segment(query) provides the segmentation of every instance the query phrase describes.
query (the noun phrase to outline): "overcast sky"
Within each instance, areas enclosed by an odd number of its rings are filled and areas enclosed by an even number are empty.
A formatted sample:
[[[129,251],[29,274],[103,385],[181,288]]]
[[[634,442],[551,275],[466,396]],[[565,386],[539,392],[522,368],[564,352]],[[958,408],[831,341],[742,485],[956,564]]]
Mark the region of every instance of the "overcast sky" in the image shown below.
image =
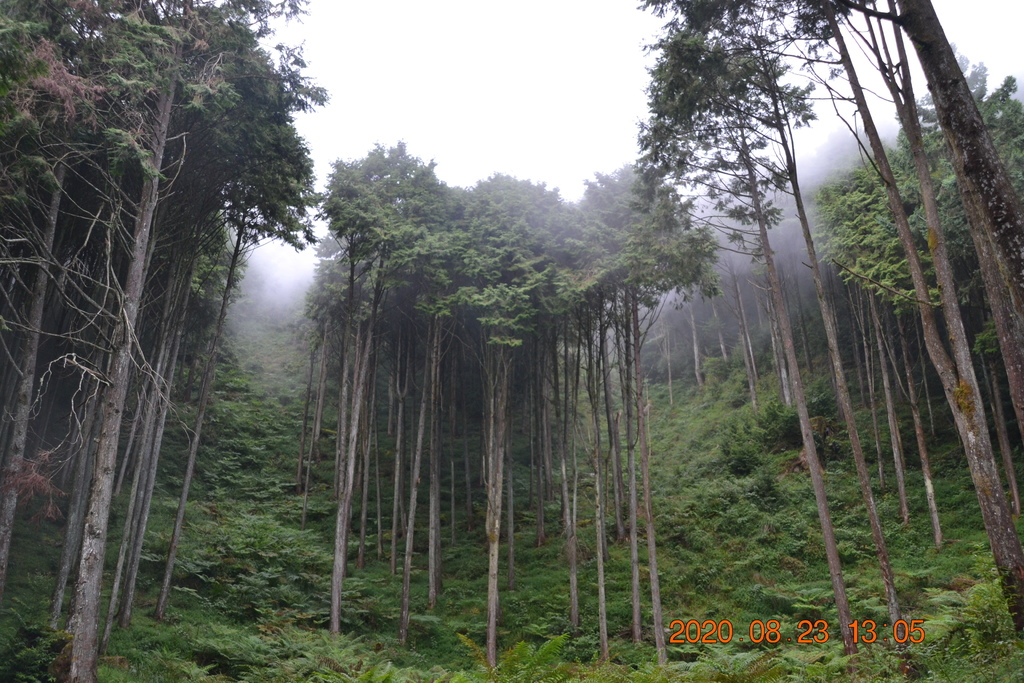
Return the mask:
[[[274,41],[303,45],[309,76],[330,92],[330,104],[298,119],[299,132],[309,142],[321,188],[334,160],[364,157],[376,142],[390,146],[403,139],[412,155],[437,162],[437,175],[450,185],[470,186],[498,171],[558,188],[566,199],[577,200],[594,172],[607,173],[636,159],[637,124],[646,117],[647,67],[654,61],[642,49],[657,35],[662,22],[636,7],[636,0],[520,0],[511,3],[488,0],[392,0],[385,2],[338,0],[309,0],[309,15],[281,27]],[[987,63],[992,88],[1008,74],[1021,74],[1020,0],[933,0],[950,40],[973,61]],[[815,126],[822,141],[838,126],[824,116]],[[925,94],[924,82],[918,82],[918,93]]]

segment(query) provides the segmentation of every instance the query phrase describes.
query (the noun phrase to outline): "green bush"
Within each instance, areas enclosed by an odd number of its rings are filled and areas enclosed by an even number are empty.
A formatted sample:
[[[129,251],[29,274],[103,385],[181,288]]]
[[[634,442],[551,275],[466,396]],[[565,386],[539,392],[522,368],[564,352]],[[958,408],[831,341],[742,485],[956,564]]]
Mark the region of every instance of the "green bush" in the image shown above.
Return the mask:
[[[764,402],[758,416],[758,424],[763,434],[763,445],[766,450],[771,451],[788,450],[801,447],[802,441],[797,413],[793,407],[787,406],[777,399],[773,398]]]
[[[724,424],[719,444],[726,467],[734,476],[746,476],[755,470],[762,461],[762,456],[764,451],[765,431],[758,426],[756,422],[749,413],[741,412]]]
[[[37,683],[57,680],[53,670],[55,660],[72,638],[67,632],[50,629],[45,626],[22,622],[13,638],[0,652],[0,681],[7,683]]]

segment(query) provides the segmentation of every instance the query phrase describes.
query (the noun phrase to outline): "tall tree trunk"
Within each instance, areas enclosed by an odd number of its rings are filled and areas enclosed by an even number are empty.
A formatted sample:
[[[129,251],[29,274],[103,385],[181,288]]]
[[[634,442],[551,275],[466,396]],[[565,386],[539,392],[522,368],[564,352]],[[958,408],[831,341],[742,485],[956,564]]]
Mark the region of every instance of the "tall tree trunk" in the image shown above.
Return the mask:
[[[628,534],[631,576],[631,620],[630,633],[634,643],[641,643],[643,623],[640,586],[638,524],[639,497],[637,487],[634,424],[634,408],[637,404],[632,374],[632,337],[629,313],[628,295],[624,295],[616,326],[617,344],[617,351],[619,358],[619,373],[625,420],[625,432],[627,451]]]
[[[1024,553],[1002,490],[989,435],[983,406],[956,298],[956,290],[946,256],[944,236],[940,224],[929,224],[929,242],[938,279],[942,306],[953,351],[952,359],[944,348],[929,298],[930,294],[896,182],[855,71],[830,3],[822,2],[852,87],[855,100],[870,141],[876,167],[882,176],[900,241],[906,253],[923,326],[926,347],[938,373],[964,447],[996,566],[1001,576],[1016,630],[1024,632]],[[906,79],[902,85],[905,99],[900,111],[913,107],[913,96]],[[916,121],[916,111],[903,125]],[[902,7],[911,0],[901,0]]]
[[[731,278],[733,294],[736,304],[736,317],[738,322],[740,334],[739,343],[742,349],[744,365],[751,401],[752,408],[755,414],[758,412],[757,389],[757,377],[750,338],[738,283],[738,279],[730,262],[728,269]]]
[[[149,401],[149,392],[152,381],[151,377],[143,377],[141,381],[140,389],[136,401],[136,408],[132,420],[132,424],[115,485],[113,496],[116,500],[120,495],[126,473],[134,468],[135,455],[138,449],[136,445],[140,425],[144,422],[146,414],[149,412],[146,407]],[[160,334],[167,334],[166,330]]]
[[[434,392],[434,369],[437,357],[440,353],[439,330],[440,323],[435,318],[431,323],[428,335],[428,353],[424,369],[416,441],[413,451],[413,458],[409,475],[410,490],[405,533],[405,547],[402,590],[400,609],[399,643],[405,645],[408,635],[410,610],[412,558],[416,511],[423,447],[426,431],[426,421],[427,409]]]
[[[149,384],[153,387],[148,402],[139,405],[138,410],[144,417],[145,425],[139,449],[138,463],[134,471],[128,511],[126,517],[108,606],[108,610],[99,652],[105,653],[120,602],[126,603],[121,611],[123,627],[129,623],[137,573],[138,559],[134,551],[137,545],[140,553],[145,533],[159,453],[159,441],[154,441],[154,437],[162,438],[163,419],[169,404],[170,380],[173,376],[177,350],[189,297],[192,267],[172,270],[165,296],[164,310],[162,314],[156,362]],[[120,586],[126,573],[125,596],[121,595]]]
[[[659,664],[664,665],[667,661],[667,652],[664,634],[664,628],[656,547],[656,537],[649,466],[650,456],[647,434],[647,413],[648,405],[645,398],[641,360],[641,349],[643,340],[639,320],[639,303],[637,294],[633,291],[630,302],[635,392],[637,429],[643,496],[643,506],[648,555],[648,568],[652,605],[652,623],[658,660]]]
[[[990,357],[983,366],[983,371],[987,370],[990,399],[993,411],[993,420],[1003,464],[1004,471],[1013,506],[1013,514],[1019,517],[1021,510],[1021,501],[1012,458],[1012,451],[1002,405],[1002,399],[997,376],[997,367]]]
[[[73,636],[69,680],[91,683],[96,680],[99,644],[99,625],[104,560],[122,414],[127,393],[135,335],[135,328],[146,279],[146,259],[158,197],[160,176],[177,81],[172,80],[168,92],[158,95],[151,157],[143,162],[147,169],[138,206],[120,311],[111,336],[110,360],[102,402],[102,420],[86,514],[74,601],[68,620],[68,630]],[[181,46],[176,49],[176,58],[180,60]]]
[[[896,0],[901,10],[899,24],[911,39],[926,77],[938,120],[950,149],[958,186],[972,230],[989,235],[1005,268],[1004,273],[1012,292],[1018,316],[1024,319],[1024,208],[979,111],[973,96],[935,12],[931,0]]]
[[[671,330],[666,324],[665,328],[664,347],[665,351],[667,376],[669,396],[669,404],[674,407],[674,396],[672,371],[671,340]]]
[[[209,346],[208,355],[205,364],[194,426],[188,454],[179,503],[171,536],[163,580],[154,615],[158,621],[163,621],[169,597],[178,544],[182,533],[187,501],[194,472],[196,459],[206,412],[209,404],[217,361],[218,352],[238,266],[243,253],[244,239],[244,230],[239,229],[235,239],[214,334]]]
[[[369,363],[370,367],[368,383],[370,393],[364,418],[362,451],[363,449],[360,518],[360,529],[357,556],[357,569],[363,569],[365,565],[365,551],[369,504],[370,476],[370,459],[376,428],[376,357],[374,353]]]
[[[806,322],[806,318],[800,290],[799,282],[794,281],[792,289],[794,290],[797,303],[798,317],[798,321],[801,333],[802,349],[808,373],[814,373],[813,362],[810,350],[810,345]]]
[[[403,477],[404,463],[405,433],[405,404],[407,399],[410,383],[410,378],[413,372],[411,350],[406,348],[405,360],[403,360],[403,347],[400,339],[395,359],[399,374],[398,383],[396,417],[396,436],[393,473],[393,496],[390,553],[390,571],[392,575],[396,574],[397,568],[397,542],[401,526],[401,518],[400,503],[404,485]]]
[[[1024,320],[1015,314],[1005,282],[999,276],[999,265],[994,253],[994,248],[987,236],[971,230],[971,234],[979,260],[979,269],[983,278],[997,334],[1000,352],[1007,377],[1011,401],[1017,421],[1020,434],[1024,439]]]
[[[602,340],[599,344],[599,350],[594,349],[593,339],[594,329],[587,329],[588,339],[587,388],[589,396],[593,436],[592,456],[591,460],[594,471],[596,497],[595,520],[599,641],[601,652],[601,661],[607,660],[609,653],[605,575],[606,536],[605,527],[605,487],[604,468],[602,467],[600,410],[601,398],[604,375],[600,375],[602,382],[598,378],[604,352],[603,332],[603,320],[597,331]]]
[[[376,558],[379,563],[383,558],[383,507],[381,485],[379,434],[379,425],[374,420],[374,442],[373,446],[374,458],[375,504],[377,537],[376,540]]]
[[[599,361],[601,368],[601,382],[599,388],[604,397],[605,415],[609,437],[609,444],[611,459],[611,473],[613,496],[613,516],[615,527],[616,543],[626,540],[626,529],[622,513],[625,486],[622,475],[622,464],[621,443],[618,418],[613,407],[613,385],[609,366],[608,345],[608,325],[602,308],[600,319]]]
[[[464,478],[465,486],[465,502],[467,519],[466,524],[467,531],[472,531],[474,528],[474,514],[472,487],[472,474],[469,455],[469,439],[467,410],[465,398],[462,405],[462,426],[463,435],[462,442]]]
[[[701,370],[701,358],[697,326],[695,320],[694,308],[696,304],[695,300],[691,300],[689,308],[688,306],[691,331],[694,363],[694,370],[698,388],[703,389],[704,385],[704,379]]]
[[[869,326],[863,304],[864,294],[863,290],[858,289],[858,295],[857,306],[854,310],[856,320],[860,330],[864,356],[866,360],[866,366],[868,402],[872,425],[872,431],[875,448],[880,490],[884,493],[886,489],[884,464],[882,452],[881,436],[878,421],[878,412],[876,399],[874,361],[874,353],[871,348],[870,342],[871,330]]]
[[[346,432],[339,430],[338,439],[347,441],[343,460],[345,468],[341,474],[342,486],[336,513],[334,556],[331,585],[330,633],[340,633],[340,618],[343,583],[347,570],[348,543],[351,525],[351,519],[360,433],[363,422],[362,412],[366,406],[367,387],[373,347],[376,306],[364,328],[360,325],[355,338],[355,350],[353,362],[353,383],[351,399],[351,414]]]
[[[907,388],[908,400],[910,404],[916,439],[922,470],[933,533],[933,539],[936,549],[940,549],[942,545],[942,532],[938,512],[929,456],[923,422],[921,417],[916,385],[909,356],[909,351],[904,328],[901,320],[897,317]]]
[[[782,337],[781,327],[783,323],[782,318],[786,311],[780,311],[776,302],[773,301],[772,293],[768,292],[765,299],[764,305],[769,321],[774,362],[778,384],[779,399],[787,406],[793,406],[793,401],[791,379],[791,372],[796,370],[788,367],[786,351]],[[784,322],[789,323],[788,319]]]
[[[531,455],[536,455],[536,478],[535,515],[537,519],[536,548],[545,545],[547,541],[545,511],[547,496],[545,488],[545,449],[551,447],[548,435],[548,426],[547,399],[544,378],[547,373],[546,356],[542,351],[542,342],[538,339],[536,351],[539,365],[539,372],[534,375],[532,383],[533,394],[532,413]]]
[[[295,490],[297,495],[302,492],[303,476],[303,466],[306,452],[305,450],[309,424],[309,411],[312,394],[313,378],[315,363],[315,349],[311,344],[309,358],[307,378],[307,386],[304,401],[302,426],[300,434],[299,455],[297,461],[297,468],[295,476]]]
[[[862,408],[868,408],[868,399],[865,380],[865,369],[866,359],[862,359],[862,354],[860,351],[861,343],[859,326],[855,320],[850,326],[850,340],[851,354],[854,358],[856,374],[858,385],[858,394],[860,398],[860,404]],[[851,313],[856,319],[856,309],[853,303],[852,294],[852,288],[848,287],[846,291],[848,296],[847,298]]]
[[[567,449],[570,396],[568,334],[568,324],[564,325],[563,342],[562,377],[560,382],[557,336],[552,334],[552,384],[554,393],[555,419],[557,431],[559,462],[561,479],[560,484],[563,532],[566,540],[566,552],[569,571],[569,619],[575,633],[579,627],[579,601],[577,569],[577,552],[576,521],[573,511],[573,502],[570,498],[570,482],[567,465]]]
[[[64,163],[58,163],[54,171],[56,186],[51,194],[45,226],[39,248],[39,264],[35,274],[26,325],[28,329],[23,345],[21,357],[21,374],[16,391],[16,399],[7,452],[0,460],[4,467],[0,474],[0,606],[2,606],[10,555],[10,547],[18,495],[16,480],[23,467],[35,382],[35,372],[47,290],[50,278],[50,262],[66,169]]]
[[[888,365],[883,338],[883,331],[878,314],[874,296],[869,294],[868,298],[871,317],[873,322],[876,344],[883,387],[883,393],[890,438],[890,445],[892,450],[901,518],[904,525],[908,525],[910,521],[909,512],[909,506],[906,492],[904,459],[898,420],[896,416],[894,400],[888,369]]]
[[[89,483],[93,472],[93,433],[98,430],[98,397],[96,393],[90,392],[85,402],[85,430],[79,434],[81,439],[76,446],[76,438],[71,440],[73,450],[74,472],[71,496],[68,509],[61,554],[58,567],[58,574],[50,604],[49,627],[57,629],[63,609],[64,598],[68,582],[77,563],[84,531],[86,505],[88,500]]]
[[[450,432],[449,457],[449,513],[450,547],[454,548],[457,544],[456,525],[456,477],[455,454],[454,448],[455,442],[454,430]]]
[[[144,483],[139,522],[135,526],[127,560],[124,594],[118,616],[120,626],[127,629],[130,625],[137,579],[155,484],[161,447],[167,416],[171,403],[172,384],[178,358],[178,353],[182,337],[183,320],[187,310],[190,287],[187,283],[183,285],[184,300],[181,305],[178,321],[178,331],[169,354],[169,365],[160,385],[158,416],[151,440],[147,438],[143,455],[146,463],[146,479]]]
[[[497,665],[497,629],[500,612],[498,581],[504,462],[504,452],[507,444],[511,354],[511,350],[500,344],[488,344],[484,351],[485,375],[485,412],[487,445],[485,453],[485,466],[487,498],[485,530],[488,541],[488,577],[486,647],[487,660],[492,667]]]
[[[356,380],[350,378],[353,374],[358,374],[359,354],[362,348],[361,340],[358,335],[353,339],[351,316],[347,316],[340,338],[339,350],[340,356],[339,395],[337,409],[333,487],[333,498],[340,502],[344,487],[348,452],[346,436],[349,432],[350,391],[354,394],[356,389],[350,385]],[[356,425],[352,425],[351,432],[357,433]]]
[[[320,361],[316,400],[314,411],[313,428],[311,433],[308,454],[306,458],[306,464],[305,481],[302,487],[303,500],[300,524],[300,529],[305,531],[309,491],[309,482],[313,465],[319,461],[319,440],[322,427],[322,422],[326,401],[327,367],[327,356],[328,340],[326,326],[321,327],[320,350]]]
[[[718,314],[714,298],[712,298],[710,302],[720,348],[723,360],[728,361],[729,359],[728,351],[725,343],[722,328],[722,323]]]
[[[513,476],[511,450],[506,443],[505,465],[506,471],[505,478],[506,482],[506,534],[507,556],[507,574],[506,587],[508,591],[516,591],[515,554],[514,504]]]
[[[442,429],[441,410],[442,392],[440,390],[439,369],[434,371],[438,376],[431,403],[430,418],[428,471],[429,471],[428,508],[428,607],[432,609],[436,607],[438,596],[441,590],[442,553],[441,532],[441,487],[442,483],[441,454]]]
[[[796,207],[824,327],[839,411],[845,422],[858,477],[858,481],[867,513],[877,559],[883,584],[890,623],[895,623],[902,618],[895,586],[895,582],[882,526],[878,513],[848,384],[839,342],[838,319],[832,299],[827,296],[803,198],[790,128],[782,124],[783,118],[778,98],[773,90],[773,98],[779,122],[778,130],[785,156],[787,172]]]
[[[785,360],[789,367],[793,402],[797,410],[805,453],[814,491],[830,575],[846,654],[854,654],[857,650],[850,627],[852,620],[845,587],[837,544],[828,506],[822,466],[819,460],[806,402],[801,374],[797,362],[792,330],[786,309],[778,273],[776,269],[773,251],[768,238],[768,224],[761,202],[753,161],[743,138],[740,161],[745,165],[753,210],[757,223],[769,284],[769,296],[772,302]]]

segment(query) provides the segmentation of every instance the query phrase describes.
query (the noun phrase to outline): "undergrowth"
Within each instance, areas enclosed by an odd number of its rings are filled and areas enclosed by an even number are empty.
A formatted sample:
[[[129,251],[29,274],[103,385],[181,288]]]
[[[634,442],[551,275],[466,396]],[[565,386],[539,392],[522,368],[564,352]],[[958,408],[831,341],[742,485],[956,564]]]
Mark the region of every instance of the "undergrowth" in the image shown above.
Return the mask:
[[[258,341],[235,339],[235,353],[220,368],[175,574],[175,587],[167,620],[156,624],[149,615],[163,567],[187,441],[169,429],[141,572],[136,616],[131,629],[116,629],[100,670],[102,681],[634,681],[760,681],[905,680],[908,674],[935,681],[1024,681],[1024,647],[1009,622],[962,452],[941,414],[929,443],[946,543],[934,550],[919,466],[913,448],[907,451],[907,487],[911,494],[911,524],[901,525],[894,491],[875,489],[905,618],[924,620],[925,642],[898,651],[891,643],[865,645],[854,659],[843,655],[812,490],[800,453],[800,435],[794,411],[773,398],[769,381],[762,382],[760,411],[750,409],[741,365],[717,362],[704,391],[676,388],[671,406],[665,385],[651,386],[652,475],[665,621],[730,621],[734,638],[727,644],[672,642],[667,666],[656,666],[649,605],[643,643],[629,642],[629,548],[612,543],[605,567],[612,656],[599,662],[592,490],[583,488],[580,512],[581,621],[578,629],[567,621],[567,573],[557,500],[544,506],[548,541],[535,545],[536,506],[529,503],[528,444],[515,443],[512,473],[516,496],[516,591],[503,590],[500,640],[507,650],[495,668],[481,658],[486,606],[486,542],[482,533],[483,500],[477,499],[472,520],[465,517],[461,503],[453,520],[444,502],[444,587],[435,609],[426,607],[425,532],[417,529],[410,638],[406,648],[397,643],[400,579],[389,571],[391,478],[382,480],[382,537],[377,539],[375,496],[369,498],[365,568],[354,565],[358,531],[353,533],[340,636],[326,634],[335,509],[330,490],[333,463],[325,460],[315,468],[305,530],[300,528],[302,502],[293,485],[303,387],[285,379],[303,376],[291,327],[270,328]],[[833,518],[854,618],[885,623],[887,614],[867,520],[828,382],[809,386]],[[12,583],[0,622],[0,681],[52,680],[52,665],[68,636],[42,626],[60,540],[47,528],[30,530],[19,520],[12,567],[31,567]],[[797,625],[804,620],[829,624],[827,643],[796,644]],[[751,624],[773,620],[780,623],[779,644],[751,643]],[[394,444],[381,434],[379,456],[386,467]],[[54,541],[29,547],[39,534]],[[867,435],[871,421],[860,413]],[[864,439],[873,460],[873,441]]]

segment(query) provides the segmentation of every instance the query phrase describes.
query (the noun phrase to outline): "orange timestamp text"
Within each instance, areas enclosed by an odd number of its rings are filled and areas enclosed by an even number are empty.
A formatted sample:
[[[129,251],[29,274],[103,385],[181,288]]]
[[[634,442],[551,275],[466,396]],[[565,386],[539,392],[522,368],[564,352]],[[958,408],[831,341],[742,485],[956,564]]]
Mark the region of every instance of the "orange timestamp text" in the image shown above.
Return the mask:
[[[733,641],[776,644],[783,642],[802,644],[820,644],[828,642],[830,637],[829,624],[826,620],[800,620],[792,630],[785,628],[781,622],[775,619],[750,621],[745,631],[736,632],[730,620],[685,620],[677,619],[669,623],[669,642],[675,644],[710,644],[729,643]],[[887,622],[880,625],[872,620],[855,620],[849,626],[854,643],[921,643],[925,640],[924,620],[900,620],[890,626]]]

